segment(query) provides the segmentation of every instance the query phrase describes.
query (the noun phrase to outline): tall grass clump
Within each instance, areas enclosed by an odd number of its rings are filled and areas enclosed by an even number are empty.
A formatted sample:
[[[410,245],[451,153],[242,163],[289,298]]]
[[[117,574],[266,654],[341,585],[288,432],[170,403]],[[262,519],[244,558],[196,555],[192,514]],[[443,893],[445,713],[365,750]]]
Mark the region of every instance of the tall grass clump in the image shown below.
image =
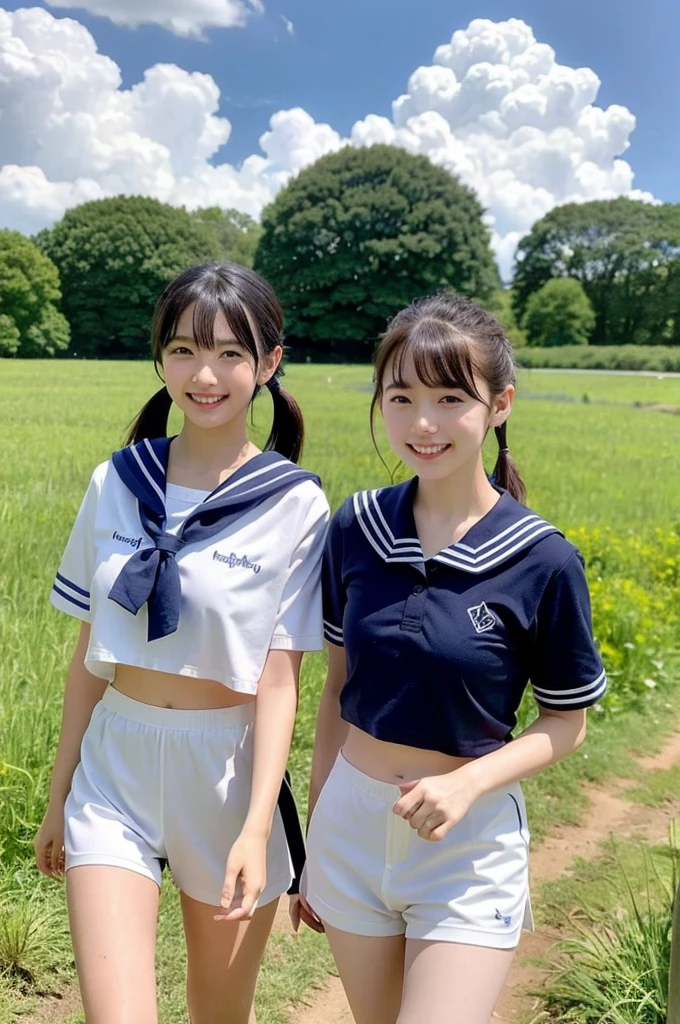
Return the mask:
[[[549,980],[543,993],[549,1020],[559,1024],[672,1024],[668,1014],[668,1001],[674,898],[680,879],[680,852],[674,827],[667,853],[671,863],[670,877],[659,869],[648,849],[642,849],[642,878],[633,878],[620,865],[610,883],[611,903],[597,912],[591,912],[587,921],[575,925],[575,934],[557,945],[555,958],[549,969]],[[622,907],[620,892],[625,893]]]

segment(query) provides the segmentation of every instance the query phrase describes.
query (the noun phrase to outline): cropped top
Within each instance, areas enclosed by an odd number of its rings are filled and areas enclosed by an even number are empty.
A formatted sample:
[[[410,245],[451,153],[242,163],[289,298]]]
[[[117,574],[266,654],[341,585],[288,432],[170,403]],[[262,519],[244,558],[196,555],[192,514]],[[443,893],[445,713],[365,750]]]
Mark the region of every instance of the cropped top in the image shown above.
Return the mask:
[[[149,640],[149,608],[143,603],[135,614],[109,596],[126,566],[140,552],[139,567],[155,553],[154,542],[142,524],[140,500],[126,487],[110,459],[95,469],[72,530],[52,589],[51,602],[59,609],[92,624],[85,663],[91,673],[112,681],[117,663],[218,681],[233,690],[254,695],[269,649],[317,650],[323,647],[320,578],[322,553],[329,515],[327,500],[311,473],[288,488],[258,498],[250,507],[243,501],[234,515],[205,538],[187,534],[188,540],[172,557],[178,570],[180,603],[177,627],[166,635]],[[166,500],[167,438],[147,444],[145,454],[166,513],[163,551],[197,510],[207,509],[219,489],[209,494],[169,486]],[[265,456],[256,456],[229,478],[229,486],[257,476]],[[293,465],[279,456],[284,469]],[[160,457],[152,461],[150,451]]]
[[[480,756],[509,741],[523,694],[530,680],[537,703],[549,710],[583,709],[597,702],[606,690],[606,676],[592,633],[589,593],[582,560],[576,548],[554,527],[501,490],[498,503],[467,532],[463,539],[424,561],[412,510],[418,481],[416,477],[406,483],[353,495],[336,512],[329,527],[323,567],[324,627],[327,641],[345,648],[348,674],[340,698],[342,718],[378,739],[457,756]]]

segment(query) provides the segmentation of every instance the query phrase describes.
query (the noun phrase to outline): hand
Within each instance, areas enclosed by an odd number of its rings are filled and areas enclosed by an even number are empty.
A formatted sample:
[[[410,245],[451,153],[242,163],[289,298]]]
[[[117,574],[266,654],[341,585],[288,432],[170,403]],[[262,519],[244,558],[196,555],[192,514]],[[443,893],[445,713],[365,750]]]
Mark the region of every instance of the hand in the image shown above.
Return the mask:
[[[64,831],[64,805],[48,805],[44,818],[34,840],[35,857],[37,866],[41,873],[54,878],[62,878],[65,870]]]
[[[301,922],[316,932],[321,933],[325,931],[324,926],[321,920],[312,909],[304,896],[300,893],[290,896],[289,913],[293,929],[297,934]]]
[[[421,838],[431,841],[441,841],[469,810],[475,799],[475,794],[459,770],[454,772],[413,781],[399,786],[402,795],[395,803],[393,809],[394,813],[404,818]]]
[[[267,840],[266,836],[252,836],[241,834],[233,845],[229,854],[220,904],[224,911],[215,915],[213,919],[232,921],[251,919],[256,909],[256,903],[266,884],[266,860]],[[239,886],[240,893],[235,892]]]

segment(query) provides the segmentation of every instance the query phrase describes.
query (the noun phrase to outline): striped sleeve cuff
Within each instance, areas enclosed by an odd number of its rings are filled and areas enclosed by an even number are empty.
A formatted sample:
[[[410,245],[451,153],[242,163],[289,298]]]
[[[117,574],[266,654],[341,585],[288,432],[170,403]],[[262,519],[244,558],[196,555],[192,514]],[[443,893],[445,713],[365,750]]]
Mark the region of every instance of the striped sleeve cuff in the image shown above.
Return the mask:
[[[547,709],[554,710],[577,710],[586,708],[593,705],[605,694],[607,687],[606,671],[603,669],[596,679],[592,682],[583,686],[570,689],[551,690],[533,685],[533,692],[538,703]]]
[[[52,604],[59,609],[86,621],[89,621],[90,609],[90,592],[86,590],[64,577],[61,573],[57,573],[55,581],[52,588],[51,599]]]
[[[337,646],[343,646],[344,644],[342,628],[336,626],[328,620],[324,619],[324,636],[327,641]]]

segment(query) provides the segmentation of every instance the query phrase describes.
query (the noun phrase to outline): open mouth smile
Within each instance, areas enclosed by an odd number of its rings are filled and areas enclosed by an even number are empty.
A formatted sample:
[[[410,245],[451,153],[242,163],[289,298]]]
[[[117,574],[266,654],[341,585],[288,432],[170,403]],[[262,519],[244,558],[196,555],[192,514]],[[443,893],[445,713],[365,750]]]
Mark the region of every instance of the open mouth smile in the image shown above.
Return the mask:
[[[440,456],[452,446],[449,443],[436,445],[418,445],[410,443],[406,445],[418,458],[430,460]]]

